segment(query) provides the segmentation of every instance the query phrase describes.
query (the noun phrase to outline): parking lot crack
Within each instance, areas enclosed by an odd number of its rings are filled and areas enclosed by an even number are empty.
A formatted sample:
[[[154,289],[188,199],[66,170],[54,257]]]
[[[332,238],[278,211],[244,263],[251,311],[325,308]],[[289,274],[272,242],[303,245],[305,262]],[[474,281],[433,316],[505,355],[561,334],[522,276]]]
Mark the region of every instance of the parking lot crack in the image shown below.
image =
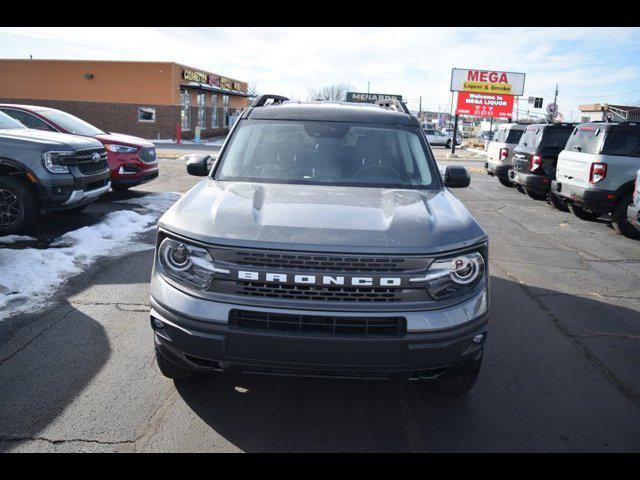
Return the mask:
[[[0,360],[0,366],[1,366],[8,361],[21,352],[25,349],[35,341],[51,329],[56,326],[67,318],[74,310],[71,306],[60,318],[54,321],[49,325],[41,330],[30,338],[21,346],[11,353]]]
[[[572,334],[556,313],[543,302],[542,298],[534,293],[529,286],[519,279],[513,274],[497,266],[506,276],[520,286],[525,293],[543,312],[552,322],[564,337],[571,341],[576,347],[580,354],[596,368],[625,398],[637,405],[640,405],[640,395],[614,374],[580,339],[584,337]]]
[[[117,445],[134,443],[136,439],[117,440],[113,441],[94,439],[75,438],[63,439],[54,439],[42,436],[32,436],[10,435],[0,435],[0,442],[9,442],[7,443],[16,442],[43,441],[55,445],[70,443],[90,443],[108,445]]]

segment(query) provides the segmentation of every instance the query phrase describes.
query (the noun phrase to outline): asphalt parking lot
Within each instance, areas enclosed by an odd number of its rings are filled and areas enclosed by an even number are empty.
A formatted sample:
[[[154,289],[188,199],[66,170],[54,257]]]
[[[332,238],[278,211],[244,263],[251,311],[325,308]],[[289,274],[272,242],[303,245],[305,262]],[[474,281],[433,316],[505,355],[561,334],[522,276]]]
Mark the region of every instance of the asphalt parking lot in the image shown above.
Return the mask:
[[[228,452],[377,451],[404,452],[447,451],[639,451],[640,445],[640,242],[616,235],[605,220],[587,223],[506,187],[481,172],[482,158],[463,152],[461,159],[444,159],[445,150],[435,149],[440,164],[465,164],[472,172],[471,188],[454,191],[490,235],[490,259],[492,316],[482,372],[474,389],[464,398],[451,398],[430,394],[421,384],[238,376],[214,377],[195,384],[176,384],[160,375],[155,365],[148,313],[148,284],[152,260],[153,231],[143,235],[149,248],[122,256],[103,259],[65,284],[42,313],[15,316],[0,322],[0,451],[187,451]],[[50,216],[34,235],[42,245],[63,233],[100,220],[107,212],[128,207],[110,202],[123,196],[109,194],[75,217]],[[159,191],[186,192],[199,178],[187,176],[182,161],[161,157],[159,179],[123,195],[131,198]]]

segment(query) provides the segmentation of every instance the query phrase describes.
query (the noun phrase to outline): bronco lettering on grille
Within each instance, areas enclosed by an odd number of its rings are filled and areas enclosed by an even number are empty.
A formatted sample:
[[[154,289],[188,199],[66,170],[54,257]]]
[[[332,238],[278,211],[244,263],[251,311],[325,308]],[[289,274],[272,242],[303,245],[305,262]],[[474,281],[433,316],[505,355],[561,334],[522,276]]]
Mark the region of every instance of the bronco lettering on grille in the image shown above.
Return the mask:
[[[301,274],[290,275],[282,273],[261,272],[249,271],[238,271],[237,274],[239,280],[260,281],[274,283],[288,283],[304,285],[322,284],[323,285],[343,285],[347,284],[353,286],[368,286],[395,287],[400,286],[402,281],[400,277],[387,277],[343,276],[321,275],[322,276]]]

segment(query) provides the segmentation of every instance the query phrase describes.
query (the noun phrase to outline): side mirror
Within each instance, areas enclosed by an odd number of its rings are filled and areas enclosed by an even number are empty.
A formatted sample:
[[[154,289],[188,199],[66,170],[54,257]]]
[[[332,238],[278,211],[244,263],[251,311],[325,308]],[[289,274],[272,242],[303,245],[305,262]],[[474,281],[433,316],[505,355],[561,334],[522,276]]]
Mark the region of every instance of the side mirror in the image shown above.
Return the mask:
[[[469,186],[471,179],[469,174],[466,168],[462,166],[447,166],[444,173],[444,182],[446,187],[453,188],[465,188]]]
[[[210,155],[206,154],[204,155],[192,155],[188,156],[186,161],[187,173],[191,175],[198,176],[207,176],[215,163],[216,159]]]

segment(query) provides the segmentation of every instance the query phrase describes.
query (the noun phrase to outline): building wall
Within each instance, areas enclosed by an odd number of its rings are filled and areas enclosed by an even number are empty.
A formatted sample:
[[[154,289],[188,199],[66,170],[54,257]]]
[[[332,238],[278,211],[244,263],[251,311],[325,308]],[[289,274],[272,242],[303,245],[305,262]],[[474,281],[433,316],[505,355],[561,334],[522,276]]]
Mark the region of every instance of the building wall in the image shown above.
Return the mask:
[[[196,70],[185,66],[168,62],[121,62],[99,61],[35,60],[0,60],[0,102],[48,106],[69,112],[104,130],[134,135],[150,139],[166,139],[175,138],[181,115],[180,91],[182,86],[191,83],[182,78],[183,69]],[[223,126],[222,92],[217,94],[218,124],[214,126],[211,121],[211,92],[206,91],[205,129],[200,132],[203,138],[224,134],[229,130]],[[193,138],[198,114],[196,90],[190,88],[192,129],[182,132],[182,138],[188,139]],[[137,119],[139,107],[155,107],[156,122],[142,122]],[[229,95],[229,110],[231,114],[247,105],[246,97]],[[89,80],[86,74],[94,75]],[[245,90],[246,83],[240,82]]]
[[[178,88],[174,81],[174,70],[171,63],[136,62],[59,61],[41,60],[0,60],[0,97],[6,98],[47,100],[51,99],[94,102],[129,103],[159,105],[174,105],[178,103],[174,94]],[[93,78],[89,79],[85,78],[85,74],[92,74]]]

